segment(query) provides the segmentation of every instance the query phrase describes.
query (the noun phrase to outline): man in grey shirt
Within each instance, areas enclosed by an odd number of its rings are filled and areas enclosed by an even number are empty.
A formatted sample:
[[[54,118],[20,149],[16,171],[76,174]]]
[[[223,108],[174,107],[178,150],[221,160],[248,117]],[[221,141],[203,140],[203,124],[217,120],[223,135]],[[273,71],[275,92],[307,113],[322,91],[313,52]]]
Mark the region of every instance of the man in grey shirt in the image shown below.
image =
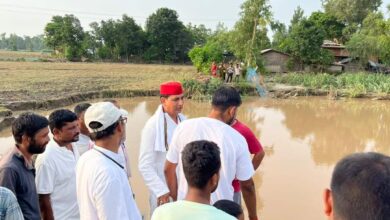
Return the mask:
[[[32,160],[33,154],[39,154],[44,152],[46,144],[49,142],[49,136],[48,121],[45,117],[32,113],[22,113],[12,124],[12,132],[16,145],[0,160],[0,186],[6,187],[14,193],[16,197],[23,214],[25,220],[41,220],[38,196],[35,184],[35,171]]]

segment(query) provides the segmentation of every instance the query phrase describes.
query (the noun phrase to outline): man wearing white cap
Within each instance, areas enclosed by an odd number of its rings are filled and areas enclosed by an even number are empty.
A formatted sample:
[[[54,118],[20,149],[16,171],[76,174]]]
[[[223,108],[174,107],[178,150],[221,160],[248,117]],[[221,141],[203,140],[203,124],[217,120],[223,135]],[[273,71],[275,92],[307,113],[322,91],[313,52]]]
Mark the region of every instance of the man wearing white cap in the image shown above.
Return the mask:
[[[88,108],[85,114],[85,122],[91,134],[91,138],[95,141],[94,147],[81,156],[77,165],[76,174],[77,194],[80,211],[80,219],[97,220],[109,219],[110,220],[120,220],[125,219],[138,220],[142,219],[134,199],[132,190],[129,184],[124,167],[120,162],[122,157],[118,154],[119,147],[125,136],[125,127],[126,119],[122,117],[121,111],[111,103],[107,102],[103,102],[94,104]]]
[[[149,201],[151,214],[153,213],[154,209],[158,206],[168,202],[170,197],[169,190],[166,183],[164,173],[164,167],[166,155],[173,133],[179,123],[186,119],[181,113],[183,106],[183,90],[182,85],[178,82],[167,82],[160,85],[160,101],[161,103],[154,114],[147,122],[142,132],[139,160],[139,170],[142,175],[150,193]]]

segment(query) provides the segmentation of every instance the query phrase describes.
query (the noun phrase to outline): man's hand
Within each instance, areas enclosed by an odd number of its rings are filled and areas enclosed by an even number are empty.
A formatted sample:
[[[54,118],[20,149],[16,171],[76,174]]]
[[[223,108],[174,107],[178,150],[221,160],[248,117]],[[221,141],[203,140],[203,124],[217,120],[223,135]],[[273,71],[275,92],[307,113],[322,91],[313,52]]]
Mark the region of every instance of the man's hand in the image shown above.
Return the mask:
[[[169,202],[170,194],[168,193],[166,194],[165,194],[157,198],[157,206],[159,206]]]

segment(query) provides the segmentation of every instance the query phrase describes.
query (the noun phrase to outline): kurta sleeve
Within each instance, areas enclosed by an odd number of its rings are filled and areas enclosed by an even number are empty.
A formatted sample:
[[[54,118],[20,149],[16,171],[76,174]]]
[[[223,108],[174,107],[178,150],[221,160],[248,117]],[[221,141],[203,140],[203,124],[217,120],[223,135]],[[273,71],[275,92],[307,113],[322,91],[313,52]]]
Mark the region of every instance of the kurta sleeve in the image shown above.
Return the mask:
[[[141,143],[140,147],[139,162],[138,168],[149,190],[153,192],[157,197],[159,197],[170,192],[166,184],[165,180],[161,179],[158,175],[156,169],[154,169],[156,158],[156,153],[154,150],[154,145],[156,133],[156,130],[153,123],[148,122],[144,128],[142,132]]]

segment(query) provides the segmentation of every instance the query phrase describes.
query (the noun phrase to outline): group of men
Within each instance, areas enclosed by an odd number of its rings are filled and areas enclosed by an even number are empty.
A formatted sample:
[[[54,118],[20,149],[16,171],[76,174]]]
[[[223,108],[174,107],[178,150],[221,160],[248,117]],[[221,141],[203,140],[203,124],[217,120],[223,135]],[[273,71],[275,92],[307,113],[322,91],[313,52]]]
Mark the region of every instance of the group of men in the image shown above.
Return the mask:
[[[0,161],[0,186],[5,187],[0,189],[0,216],[8,216],[8,219],[79,219],[140,220],[142,217],[136,204],[129,180],[131,176],[129,158],[125,144],[126,136],[126,124],[128,113],[113,100],[91,104],[84,103],[76,106],[74,112],[64,109],[57,110],[51,113],[48,118],[32,113],[23,113],[11,124],[15,145]],[[150,192],[149,200],[152,220],[201,219],[243,219],[241,204],[241,193],[247,207],[248,219],[259,219],[256,207],[256,189],[252,177],[264,157],[264,152],[260,143],[252,131],[235,117],[242,100],[236,88],[225,86],[217,89],[212,98],[210,114],[206,117],[188,119],[181,113],[184,105],[184,92],[181,84],[177,82],[168,82],[160,85],[160,104],[154,114],[146,123],[142,132],[138,168]],[[325,213],[332,219],[354,220],[359,219],[390,219],[390,157],[375,153],[362,153],[346,157],[337,164],[331,182],[331,188],[324,192]],[[33,155],[38,155],[34,163]]]
[[[217,77],[217,76],[221,77],[222,80],[227,83],[231,83],[233,80],[233,76],[234,74],[234,79],[237,83],[239,81],[242,74],[241,75],[242,72],[241,63],[236,63],[234,66],[233,62],[228,63],[230,64],[224,63],[220,63],[220,65],[218,67],[215,62],[212,62],[211,69],[211,74],[213,77]]]

